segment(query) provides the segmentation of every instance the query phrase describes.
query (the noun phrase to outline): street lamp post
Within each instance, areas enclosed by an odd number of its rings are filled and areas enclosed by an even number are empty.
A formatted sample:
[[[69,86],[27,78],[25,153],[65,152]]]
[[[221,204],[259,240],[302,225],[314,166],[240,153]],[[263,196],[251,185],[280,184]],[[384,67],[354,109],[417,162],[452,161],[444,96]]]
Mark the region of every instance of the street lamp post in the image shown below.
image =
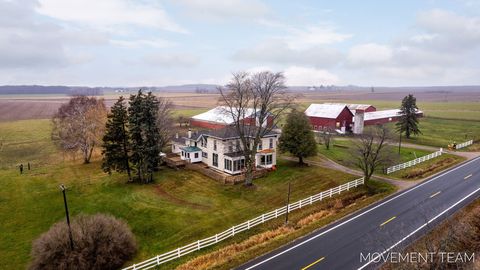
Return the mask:
[[[66,194],[66,189],[64,185],[62,183],[60,186],[61,191],[62,190],[64,202],[65,210],[66,214],[66,218],[69,231],[69,233],[70,247],[72,251],[74,250],[74,246],[72,234],[70,223],[68,207],[67,203]]]

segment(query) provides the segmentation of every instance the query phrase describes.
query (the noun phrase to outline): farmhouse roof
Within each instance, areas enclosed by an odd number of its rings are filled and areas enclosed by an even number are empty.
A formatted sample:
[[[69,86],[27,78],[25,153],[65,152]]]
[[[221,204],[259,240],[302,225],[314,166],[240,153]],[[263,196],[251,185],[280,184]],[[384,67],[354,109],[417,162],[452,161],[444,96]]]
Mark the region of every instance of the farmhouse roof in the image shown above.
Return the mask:
[[[195,146],[188,146],[186,147],[181,147],[181,151],[182,150],[186,152],[197,152],[201,151],[201,149]]]
[[[226,106],[218,106],[206,112],[193,116],[192,119],[202,121],[212,122],[224,124],[230,124],[234,123],[234,119],[233,119],[228,107]],[[255,114],[255,110],[252,108],[249,108],[245,109],[245,115],[239,118],[241,119],[250,117]]]
[[[331,104],[326,103],[322,104],[312,104],[306,109],[305,114],[308,116],[313,117],[317,117],[335,119],[339,116],[342,111],[347,107],[347,111],[349,109],[348,108],[346,104]]]

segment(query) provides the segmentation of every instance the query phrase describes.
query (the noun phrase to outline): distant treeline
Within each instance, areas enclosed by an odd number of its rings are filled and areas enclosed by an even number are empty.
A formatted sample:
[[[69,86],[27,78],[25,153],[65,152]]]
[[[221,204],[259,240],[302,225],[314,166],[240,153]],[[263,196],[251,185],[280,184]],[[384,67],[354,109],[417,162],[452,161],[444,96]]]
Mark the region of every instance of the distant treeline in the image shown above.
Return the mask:
[[[0,94],[51,94],[74,95],[81,95],[96,96],[103,95],[103,88],[78,87],[58,86],[52,86],[26,85],[24,86],[0,86]]]

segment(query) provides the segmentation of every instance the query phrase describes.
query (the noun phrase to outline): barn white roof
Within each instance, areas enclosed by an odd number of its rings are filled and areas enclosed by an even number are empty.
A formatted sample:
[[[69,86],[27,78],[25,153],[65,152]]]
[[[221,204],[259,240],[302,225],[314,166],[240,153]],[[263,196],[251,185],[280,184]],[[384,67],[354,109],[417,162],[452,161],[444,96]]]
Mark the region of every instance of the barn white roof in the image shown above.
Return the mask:
[[[390,110],[383,110],[371,112],[368,112],[364,113],[364,121],[372,120],[383,119],[387,118],[396,117],[400,116],[400,110],[398,109],[392,109]]]
[[[312,104],[306,109],[305,113],[307,116],[316,117],[335,119],[336,119],[346,106],[346,104],[329,104],[325,103],[323,104]]]
[[[192,119],[203,121],[213,122],[223,124],[230,124],[234,123],[234,119],[233,119],[228,107],[224,106],[219,106],[217,107],[212,109],[206,112],[193,116]],[[254,113],[254,109],[252,108],[247,108],[245,111],[245,116],[239,118],[241,119],[252,116]]]
[[[389,110],[383,110],[371,112],[365,112],[364,115],[364,121],[373,120],[383,119],[397,117],[401,115],[400,112],[402,112],[398,109],[391,109]],[[417,114],[422,114],[423,112],[419,110],[418,109]]]
[[[324,104],[339,105],[347,106],[352,112],[353,113],[355,113],[355,110],[359,109],[364,110],[365,110],[371,106],[373,105],[365,104],[351,104],[333,103],[326,103]]]

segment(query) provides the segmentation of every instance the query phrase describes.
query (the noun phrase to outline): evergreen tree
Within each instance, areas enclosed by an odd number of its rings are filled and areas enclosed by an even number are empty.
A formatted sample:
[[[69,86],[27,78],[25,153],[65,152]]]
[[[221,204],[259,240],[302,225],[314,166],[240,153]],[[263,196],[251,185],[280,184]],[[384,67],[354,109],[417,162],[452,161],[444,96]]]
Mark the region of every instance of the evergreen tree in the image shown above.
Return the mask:
[[[156,97],[150,92],[145,96],[143,104],[143,116],[144,142],[144,158],[146,173],[148,174],[148,178],[147,182],[153,182],[153,172],[157,167],[161,158],[159,157],[160,151],[159,144],[160,146],[160,134],[157,125],[157,120],[159,107],[159,103]]]
[[[317,153],[316,142],[314,136],[308,117],[302,112],[294,110],[287,116],[286,123],[283,128],[281,136],[279,140],[280,142],[279,147],[281,152],[288,152],[299,158],[299,164],[304,164],[303,159],[310,156],[315,156]]]
[[[129,127],[132,149],[131,161],[136,170],[138,181],[142,183],[148,183],[153,181],[153,173],[157,166],[159,161],[159,156],[160,150],[158,146],[159,144],[159,134],[156,122],[158,110],[158,101],[154,95],[149,92],[146,96],[140,89],[137,94],[130,96],[130,106],[128,110],[129,116]]]
[[[111,111],[107,116],[106,131],[103,140],[103,151],[102,149],[103,159],[102,167],[105,172],[111,173],[113,170],[119,172],[127,172],[129,180],[132,182],[129,158],[131,149],[129,136],[127,128],[128,122],[128,116],[124,98],[120,96],[117,102],[112,106]]]
[[[142,122],[143,120],[143,104],[144,94],[140,89],[137,94],[130,96],[128,112],[129,128],[130,136],[132,144],[132,150],[131,161],[135,169],[137,176],[137,181],[144,182],[143,176],[145,170],[143,161],[144,141]]]
[[[422,134],[418,127],[418,115],[415,113],[419,110],[416,104],[416,99],[411,93],[409,95],[403,98],[400,110],[401,115],[399,120],[396,124],[396,129],[400,136],[405,133],[406,138],[410,138],[411,134],[415,135]]]

